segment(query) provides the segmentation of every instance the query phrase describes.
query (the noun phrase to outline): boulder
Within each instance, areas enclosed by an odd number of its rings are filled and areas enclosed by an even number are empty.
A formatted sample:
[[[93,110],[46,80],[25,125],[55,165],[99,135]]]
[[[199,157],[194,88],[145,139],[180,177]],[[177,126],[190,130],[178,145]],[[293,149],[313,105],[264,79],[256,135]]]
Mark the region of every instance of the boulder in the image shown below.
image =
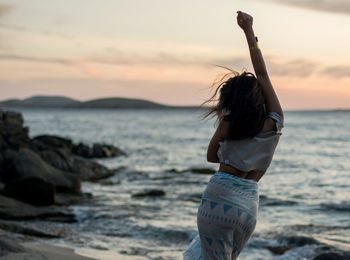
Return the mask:
[[[47,182],[40,178],[34,177],[25,177],[20,179],[16,179],[6,184],[4,188],[1,192],[2,195],[16,199],[27,203],[32,205],[39,206],[45,206],[54,204],[55,192],[55,186],[51,183]]]
[[[44,161],[58,169],[69,172],[72,172],[73,167],[74,163],[74,155],[73,155],[68,151],[62,148],[56,148],[58,149],[49,150],[37,151],[37,152]]]
[[[312,259],[313,260],[349,260],[350,258],[350,252],[346,253],[328,252],[326,253],[322,253]]]
[[[82,143],[78,143],[78,144],[73,146],[72,152],[77,155],[86,158],[93,158],[93,149],[87,145],[86,145]]]
[[[44,219],[48,221],[64,222],[69,223],[76,222],[75,215],[68,209],[60,209],[53,207],[36,207],[20,201],[7,197],[0,195],[0,219],[11,220],[21,220],[40,219]]]
[[[86,158],[106,158],[115,157],[123,155],[126,155],[126,153],[117,147],[112,145],[95,143],[91,147],[82,143],[77,144],[73,146],[72,152],[77,155]]]
[[[25,148],[21,148],[18,153],[13,154],[10,156],[11,164],[10,172],[12,180],[13,179],[28,177],[36,177],[53,184],[58,192],[63,192],[80,193],[80,181],[78,177],[71,173],[60,170],[52,166],[47,163],[38,155],[33,151],[29,149]]]
[[[12,111],[1,112],[0,131],[0,148],[2,151],[9,148],[17,149],[22,146],[28,146],[30,139],[28,135],[29,129],[23,126],[23,118],[21,113]]]
[[[13,240],[10,240],[6,238],[1,237],[0,240],[0,257],[5,255],[9,253],[20,253],[25,251],[25,248]]]
[[[112,145],[102,144],[94,143],[92,148],[93,152],[93,157],[96,158],[106,158],[115,157],[123,155],[126,155],[126,153],[117,147],[116,147]]]
[[[16,222],[6,221],[0,221],[0,229],[15,233],[21,234],[38,237],[43,238],[58,238],[63,237],[58,233],[52,233],[46,232],[36,229],[30,227],[26,227]]]
[[[78,173],[78,175],[81,180],[88,181],[97,181],[99,180],[108,178],[114,175],[114,172],[110,170],[106,167],[94,161],[83,158],[78,156],[74,156],[74,162],[72,166],[72,172]]]
[[[22,126],[24,122],[23,118],[21,113],[14,111],[5,111],[7,112],[3,113],[2,118],[5,124],[17,125]]]
[[[165,196],[165,192],[163,190],[151,189],[153,190],[148,190],[143,192],[137,193],[132,195],[132,197],[145,197],[149,196],[154,197],[161,196]]]
[[[95,181],[107,178],[114,175],[114,171],[110,170],[106,167],[94,161],[83,158],[69,153],[67,150],[60,148],[61,149],[47,150],[38,152],[41,158],[49,164],[61,170],[73,173],[81,180],[88,181]]]
[[[32,144],[30,144],[38,149],[36,150],[44,150],[56,148],[63,148],[67,150],[72,151],[71,150],[73,146],[72,140],[65,138],[57,136],[49,135],[41,135],[37,136],[32,139]]]
[[[168,172],[175,173],[180,173],[191,172],[195,174],[214,174],[215,172],[216,171],[210,168],[191,168],[183,170],[178,170],[173,168],[169,170],[168,171]]]

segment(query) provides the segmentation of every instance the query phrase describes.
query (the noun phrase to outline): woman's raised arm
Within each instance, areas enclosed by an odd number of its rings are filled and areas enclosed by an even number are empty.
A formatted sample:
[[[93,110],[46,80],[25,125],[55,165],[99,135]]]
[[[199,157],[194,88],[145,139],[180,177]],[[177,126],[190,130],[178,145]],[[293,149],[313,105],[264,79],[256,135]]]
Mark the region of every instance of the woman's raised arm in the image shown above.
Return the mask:
[[[277,96],[274,90],[267,71],[266,67],[260,48],[258,47],[257,40],[254,33],[253,26],[253,17],[248,14],[244,13],[245,12],[238,11],[237,20],[238,25],[242,28],[246,36],[247,42],[249,47],[250,55],[253,67],[257,78],[259,82],[262,87],[266,102],[266,108],[268,112],[276,112],[280,114],[283,119],[283,111]]]

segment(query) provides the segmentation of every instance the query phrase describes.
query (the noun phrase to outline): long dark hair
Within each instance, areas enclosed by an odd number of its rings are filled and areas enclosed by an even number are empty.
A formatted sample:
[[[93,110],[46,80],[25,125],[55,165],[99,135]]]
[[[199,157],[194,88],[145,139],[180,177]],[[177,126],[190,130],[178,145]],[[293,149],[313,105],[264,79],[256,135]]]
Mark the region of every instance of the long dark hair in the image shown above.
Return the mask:
[[[212,84],[215,89],[214,94],[206,101],[201,104],[202,107],[207,104],[214,103],[206,108],[202,118],[214,117],[217,116],[216,120],[216,124],[222,120],[229,121],[229,131],[227,139],[238,140],[252,137],[261,131],[266,117],[265,100],[262,89],[255,75],[249,72],[244,72],[240,74],[237,72],[225,67],[223,67],[231,71]]]

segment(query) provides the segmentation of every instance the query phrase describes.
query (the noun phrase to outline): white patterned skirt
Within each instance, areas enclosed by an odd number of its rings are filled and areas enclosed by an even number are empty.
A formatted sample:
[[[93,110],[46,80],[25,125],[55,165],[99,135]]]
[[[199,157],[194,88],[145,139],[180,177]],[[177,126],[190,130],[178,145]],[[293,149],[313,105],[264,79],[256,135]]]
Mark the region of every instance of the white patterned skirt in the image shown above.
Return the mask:
[[[223,172],[217,171],[211,178],[203,193],[197,214],[197,221],[198,233],[183,254],[184,260],[207,260],[236,259],[254,231],[256,223],[259,200],[258,184],[255,180],[245,179]]]

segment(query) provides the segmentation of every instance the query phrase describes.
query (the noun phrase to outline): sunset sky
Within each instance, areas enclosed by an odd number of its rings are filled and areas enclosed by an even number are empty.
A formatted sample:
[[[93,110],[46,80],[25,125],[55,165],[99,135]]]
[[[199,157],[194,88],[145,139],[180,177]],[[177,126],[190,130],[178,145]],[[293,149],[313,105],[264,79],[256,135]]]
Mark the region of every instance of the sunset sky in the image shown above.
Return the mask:
[[[102,0],[74,0],[70,1],[54,0],[0,0],[0,100],[11,98],[24,98],[34,95],[62,95],[82,100],[105,97],[127,97],[147,99],[165,104],[182,105],[198,105],[211,95],[209,87],[215,78],[225,71],[212,64],[224,65],[241,72],[245,68],[252,71],[244,34],[236,24],[236,11],[241,10],[253,14],[255,30],[273,83],[285,109],[309,109],[350,108],[350,0],[223,0],[219,1],[207,0]]]

